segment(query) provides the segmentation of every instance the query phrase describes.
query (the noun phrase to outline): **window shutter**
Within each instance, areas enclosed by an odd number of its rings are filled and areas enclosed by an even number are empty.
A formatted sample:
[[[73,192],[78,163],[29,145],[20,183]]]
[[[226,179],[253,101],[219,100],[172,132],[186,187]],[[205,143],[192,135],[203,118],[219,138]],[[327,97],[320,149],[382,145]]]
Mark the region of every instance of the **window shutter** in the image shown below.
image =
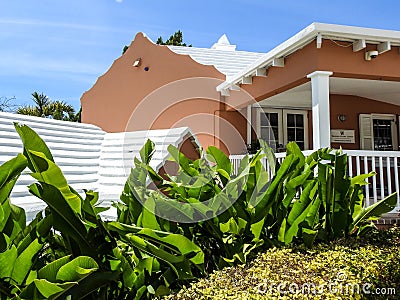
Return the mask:
[[[360,149],[363,150],[373,150],[373,144],[374,146],[373,139],[373,132],[372,119],[372,115],[370,114],[360,114],[359,117],[359,127],[360,145]]]

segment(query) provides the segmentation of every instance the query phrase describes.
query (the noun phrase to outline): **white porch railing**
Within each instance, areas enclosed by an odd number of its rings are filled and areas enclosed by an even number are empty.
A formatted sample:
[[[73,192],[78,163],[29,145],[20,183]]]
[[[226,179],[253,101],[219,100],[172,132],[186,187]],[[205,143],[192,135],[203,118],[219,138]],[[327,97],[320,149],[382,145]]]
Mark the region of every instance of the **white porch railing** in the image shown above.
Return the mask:
[[[371,205],[391,194],[397,191],[397,208],[390,214],[396,214],[396,217],[400,218],[400,180],[399,176],[400,160],[400,151],[374,151],[352,150],[344,150],[342,151],[348,155],[348,176],[354,176],[367,173],[374,171],[377,175],[367,179],[369,184],[365,191],[366,205]],[[237,174],[240,162],[244,155],[231,155],[230,159],[233,165],[235,174]],[[286,154],[284,153],[275,153],[276,156],[279,162],[282,162]],[[272,174],[265,158],[262,160],[268,171],[269,175]],[[314,151],[303,151],[305,157]]]

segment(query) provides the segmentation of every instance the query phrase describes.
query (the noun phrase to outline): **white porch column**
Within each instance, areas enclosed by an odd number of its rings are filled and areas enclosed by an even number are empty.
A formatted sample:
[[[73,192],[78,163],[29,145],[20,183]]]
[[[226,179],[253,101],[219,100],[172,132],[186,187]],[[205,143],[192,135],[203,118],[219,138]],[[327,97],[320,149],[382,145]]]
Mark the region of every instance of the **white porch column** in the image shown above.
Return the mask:
[[[330,71],[316,71],[306,76],[311,79],[312,93],[312,115],[313,137],[313,149],[325,148],[331,146],[330,141],[330,120],[329,97],[329,77],[334,73]]]
[[[252,141],[252,135],[251,137],[252,131],[252,106],[251,104],[247,106],[247,144],[250,145]]]

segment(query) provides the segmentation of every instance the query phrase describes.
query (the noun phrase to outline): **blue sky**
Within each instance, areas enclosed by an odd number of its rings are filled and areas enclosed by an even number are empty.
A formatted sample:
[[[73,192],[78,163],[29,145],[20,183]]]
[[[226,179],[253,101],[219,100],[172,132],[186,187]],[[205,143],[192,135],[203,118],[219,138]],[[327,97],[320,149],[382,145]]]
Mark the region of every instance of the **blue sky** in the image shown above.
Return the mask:
[[[129,45],[136,33],[140,31],[145,32],[154,42],[159,35],[166,39],[179,28],[183,33],[185,42],[197,47],[209,47],[225,32],[232,44],[236,44],[238,50],[266,52],[313,22],[321,22],[396,30],[400,30],[399,1],[356,1],[346,0],[325,1],[245,0],[182,1],[94,0],[0,0],[0,97],[15,97],[14,104],[30,104],[31,93],[35,91],[44,93],[54,100],[62,100],[72,104],[78,109],[80,96],[93,85],[98,77],[108,69],[114,60],[120,56],[123,45]]]

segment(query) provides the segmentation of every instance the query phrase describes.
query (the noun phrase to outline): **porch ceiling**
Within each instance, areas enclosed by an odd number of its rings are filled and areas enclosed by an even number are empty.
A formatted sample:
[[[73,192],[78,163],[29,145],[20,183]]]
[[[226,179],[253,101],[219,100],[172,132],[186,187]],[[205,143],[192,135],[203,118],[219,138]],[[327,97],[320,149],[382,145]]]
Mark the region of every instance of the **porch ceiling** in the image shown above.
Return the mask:
[[[353,95],[380,101],[397,105],[400,105],[400,82],[375,80],[343,78],[330,77],[330,93],[332,94]],[[287,107],[296,108],[311,108],[311,81],[284,92],[261,101],[258,103],[262,106]]]

